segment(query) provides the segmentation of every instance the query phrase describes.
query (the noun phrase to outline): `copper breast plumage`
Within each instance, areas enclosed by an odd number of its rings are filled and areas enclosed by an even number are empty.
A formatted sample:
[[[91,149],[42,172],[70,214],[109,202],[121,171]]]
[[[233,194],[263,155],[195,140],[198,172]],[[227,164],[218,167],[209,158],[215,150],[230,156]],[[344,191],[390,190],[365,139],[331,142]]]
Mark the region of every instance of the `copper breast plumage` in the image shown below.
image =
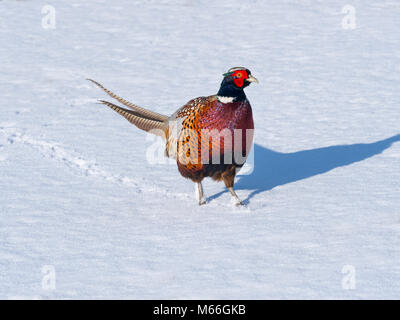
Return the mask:
[[[177,162],[180,173],[187,178],[198,179],[208,176],[212,176],[216,170],[223,170],[233,165],[240,167],[244,163],[237,163],[234,156],[234,152],[240,152],[244,157],[244,161],[250,149],[252,143],[254,126],[251,107],[247,99],[242,101],[227,103],[222,103],[214,96],[192,99],[174,115],[172,121],[182,121],[182,123],[177,143]]]

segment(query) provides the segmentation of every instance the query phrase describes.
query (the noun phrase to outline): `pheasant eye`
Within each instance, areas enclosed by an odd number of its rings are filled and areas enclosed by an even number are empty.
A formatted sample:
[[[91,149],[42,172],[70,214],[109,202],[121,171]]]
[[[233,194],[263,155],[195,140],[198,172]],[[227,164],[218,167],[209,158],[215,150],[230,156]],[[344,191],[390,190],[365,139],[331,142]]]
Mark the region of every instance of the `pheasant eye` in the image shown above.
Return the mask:
[[[240,78],[242,75],[242,73],[237,73],[236,76],[238,78]]]

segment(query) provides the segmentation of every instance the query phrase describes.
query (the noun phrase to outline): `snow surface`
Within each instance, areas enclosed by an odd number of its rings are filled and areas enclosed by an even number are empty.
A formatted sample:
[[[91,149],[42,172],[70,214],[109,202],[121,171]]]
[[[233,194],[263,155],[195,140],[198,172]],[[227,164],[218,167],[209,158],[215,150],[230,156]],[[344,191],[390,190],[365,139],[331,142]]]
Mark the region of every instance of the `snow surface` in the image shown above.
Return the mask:
[[[94,0],[26,1],[2,0],[0,4],[0,215],[0,299],[22,298],[55,299],[64,298],[219,299],[314,298],[331,299],[400,298],[399,236],[400,228],[400,125],[400,5],[399,1],[319,1],[315,0],[247,1],[152,1]],[[238,65],[248,67],[261,83],[246,90],[253,107],[256,130],[254,153],[255,169],[252,174],[237,177],[237,193],[247,204],[245,208],[234,208],[222,183],[205,182],[205,191],[210,203],[199,208],[195,203],[193,182],[182,178],[174,165],[148,163],[145,153],[151,143],[143,133],[106,107],[94,102],[106,95],[84,79],[91,77],[130,101],[168,115],[192,98],[216,93],[225,70]],[[47,4],[54,6],[56,13],[56,29],[43,29],[41,8]],[[343,7],[347,3],[355,7],[357,28],[342,29]],[[48,265],[55,268],[56,289],[52,290],[42,283],[47,275],[41,268]],[[355,270],[355,289],[346,290],[347,268]]]

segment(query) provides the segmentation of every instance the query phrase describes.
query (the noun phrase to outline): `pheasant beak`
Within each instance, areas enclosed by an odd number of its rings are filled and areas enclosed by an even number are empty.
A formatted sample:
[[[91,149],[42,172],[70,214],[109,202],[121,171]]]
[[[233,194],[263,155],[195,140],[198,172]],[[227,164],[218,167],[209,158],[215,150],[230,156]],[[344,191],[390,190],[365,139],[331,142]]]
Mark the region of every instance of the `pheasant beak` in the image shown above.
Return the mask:
[[[250,75],[246,80],[249,82],[254,82],[259,83],[259,82],[254,76]]]

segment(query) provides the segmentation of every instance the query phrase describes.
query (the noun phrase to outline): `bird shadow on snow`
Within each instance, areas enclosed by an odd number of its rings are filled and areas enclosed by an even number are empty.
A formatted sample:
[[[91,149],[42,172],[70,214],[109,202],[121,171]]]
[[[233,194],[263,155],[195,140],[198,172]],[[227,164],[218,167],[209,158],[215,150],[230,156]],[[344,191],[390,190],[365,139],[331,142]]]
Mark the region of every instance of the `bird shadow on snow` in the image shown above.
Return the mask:
[[[240,176],[235,185],[235,190],[250,190],[252,191],[244,201],[246,204],[252,198],[259,193],[273,189],[274,187],[304,179],[327,172],[338,167],[349,165],[363,160],[378,154],[388,148],[395,142],[400,141],[400,134],[372,143],[363,143],[347,145],[339,145],[320,148],[289,153],[281,153],[264,147],[258,144],[254,144],[254,169],[251,174]],[[228,191],[224,190],[210,197],[210,200],[217,198]]]

